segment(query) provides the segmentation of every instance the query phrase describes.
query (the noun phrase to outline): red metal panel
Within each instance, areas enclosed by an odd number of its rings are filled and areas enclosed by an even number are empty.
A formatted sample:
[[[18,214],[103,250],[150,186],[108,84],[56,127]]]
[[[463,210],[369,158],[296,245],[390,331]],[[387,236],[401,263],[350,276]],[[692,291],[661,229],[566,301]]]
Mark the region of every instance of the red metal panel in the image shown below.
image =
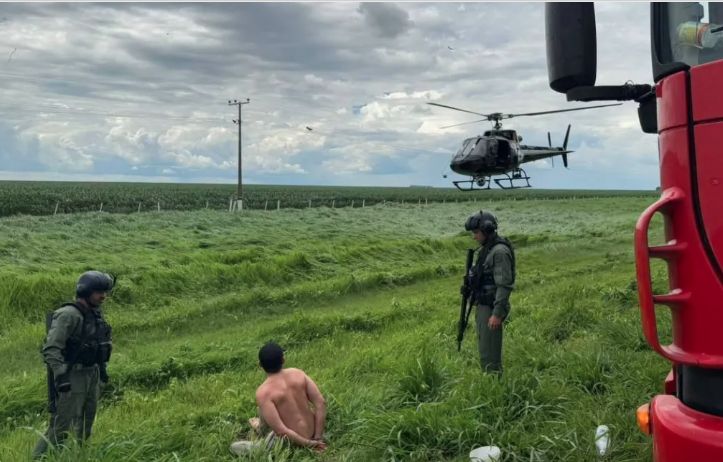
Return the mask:
[[[694,130],[695,136],[699,200],[705,229],[708,239],[719,265],[723,266],[723,121],[697,125]],[[718,97],[720,104],[719,109],[723,112],[723,97],[720,91]],[[719,306],[719,311],[723,311],[723,302]]]
[[[685,462],[689,461],[712,462],[723,461],[723,418],[703,413],[690,409],[680,402],[676,397],[668,395],[660,395],[655,397],[651,403],[651,418],[654,458],[655,462]]]
[[[658,127],[659,133],[672,128],[688,125],[687,121],[686,72],[680,72],[664,79],[656,85],[657,107]]]
[[[723,344],[720,340],[719,330],[723,323],[723,310],[720,303],[723,298],[723,289],[705,251],[697,228],[694,210],[687,126],[662,131],[659,138],[662,198],[647,209],[641,216],[636,227],[635,244],[638,285],[643,329],[647,340],[656,351],[673,362],[710,367],[723,367]],[[649,261],[651,257],[663,258],[668,262],[669,294],[652,294]],[[672,312],[673,328],[673,344],[661,345],[658,340],[655,305],[669,305]],[[651,218],[657,212],[663,213],[665,221],[666,246],[648,248],[647,229]]]
[[[710,120],[723,118],[723,60],[720,60],[694,67],[690,71],[692,88],[691,89],[693,108],[693,115],[694,121],[699,122]]]

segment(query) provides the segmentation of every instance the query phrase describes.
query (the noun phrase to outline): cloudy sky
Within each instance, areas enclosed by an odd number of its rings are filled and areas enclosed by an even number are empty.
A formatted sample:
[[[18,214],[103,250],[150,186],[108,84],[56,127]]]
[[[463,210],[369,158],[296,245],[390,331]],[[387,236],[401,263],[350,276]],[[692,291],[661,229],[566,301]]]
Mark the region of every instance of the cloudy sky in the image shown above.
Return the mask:
[[[432,101],[480,112],[520,113],[581,106],[550,90],[547,82],[543,3],[336,3],[0,3],[0,179],[208,182],[235,183],[237,163],[237,110],[227,100],[251,98],[243,108],[243,162],[245,183],[406,186],[410,184],[444,186],[461,177],[449,171],[449,159],[464,139],[491,127],[489,122],[440,130],[442,126],[476,119],[473,115],[426,105]],[[513,119],[504,126],[519,130],[526,144],[547,144],[547,130],[552,132],[553,144],[561,145],[567,123],[572,123],[570,169],[540,161],[526,168],[537,188],[652,189],[658,185],[656,136],[641,134],[634,102],[622,106],[548,116]],[[596,6],[598,25],[598,84],[651,83],[648,3],[601,3]]]

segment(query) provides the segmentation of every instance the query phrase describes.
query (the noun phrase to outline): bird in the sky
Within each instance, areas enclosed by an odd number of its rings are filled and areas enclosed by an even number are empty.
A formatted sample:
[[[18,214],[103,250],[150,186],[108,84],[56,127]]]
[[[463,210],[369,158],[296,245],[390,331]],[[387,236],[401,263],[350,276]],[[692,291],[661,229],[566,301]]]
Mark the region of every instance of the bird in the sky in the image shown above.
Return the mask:
[[[307,126],[305,127],[307,131],[312,131],[313,129],[311,127]]]

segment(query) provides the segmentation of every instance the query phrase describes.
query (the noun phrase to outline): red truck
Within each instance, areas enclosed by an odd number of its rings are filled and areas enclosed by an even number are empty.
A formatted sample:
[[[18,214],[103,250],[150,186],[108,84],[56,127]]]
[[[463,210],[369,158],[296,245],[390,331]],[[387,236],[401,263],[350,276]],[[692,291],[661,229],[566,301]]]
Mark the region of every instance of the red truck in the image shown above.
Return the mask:
[[[723,7],[723,3],[651,3],[651,56],[654,85],[596,86],[596,29],[593,3],[547,3],[545,14],[548,73],[551,89],[566,94],[568,101],[632,100],[639,103],[638,114],[643,132],[658,134],[661,198],[641,214],[635,229],[636,270],[643,332],[650,346],[673,365],[665,383],[664,392],[637,410],[638,426],[653,439],[653,457],[656,462],[688,461],[723,462]],[[661,259],[667,263],[669,292],[660,294],[652,292],[650,258]],[[656,314],[661,309],[670,309],[672,322],[672,344],[660,344]],[[651,246],[648,241],[648,228],[655,213],[663,214],[665,245]]]

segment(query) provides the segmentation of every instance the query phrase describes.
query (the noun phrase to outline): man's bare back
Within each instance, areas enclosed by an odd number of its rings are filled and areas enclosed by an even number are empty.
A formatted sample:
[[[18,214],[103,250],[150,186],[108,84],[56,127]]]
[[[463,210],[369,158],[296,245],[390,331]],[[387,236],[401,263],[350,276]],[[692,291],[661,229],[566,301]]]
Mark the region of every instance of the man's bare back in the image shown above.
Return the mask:
[[[256,399],[262,419],[276,435],[286,437],[294,443],[300,446],[309,446],[323,448],[323,436],[325,420],[325,404],[324,399],[315,383],[301,369],[289,368],[269,375],[256,392]]]

